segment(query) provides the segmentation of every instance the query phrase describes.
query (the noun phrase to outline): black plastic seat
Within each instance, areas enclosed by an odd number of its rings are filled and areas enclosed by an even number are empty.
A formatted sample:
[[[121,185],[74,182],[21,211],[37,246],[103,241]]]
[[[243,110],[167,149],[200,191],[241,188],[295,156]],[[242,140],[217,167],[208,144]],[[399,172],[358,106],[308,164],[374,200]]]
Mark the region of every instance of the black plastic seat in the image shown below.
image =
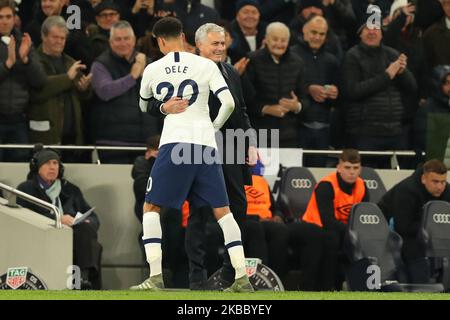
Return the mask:
[[[311,196],[316,185],[316,181],[310,170],[304,167],[290,167],[283,171],[279,184],[279,192],[277,200],[278,203],[285,216],[290,220],[294,220],[295,221],[301,219],[306,209]]]
[[[450,204],[445,201],[436,201],[428,201],[423,208],[423,212],[422,221],[419,232],[419,239],[423,244],[426,249],[426,256],[431,259],[435,259],[434,267],[439,272],[438,281],[442,282],[446,291],[450,290],[450,269],[449,265],[450,255]]]
[[[373,168],[369,167],[362,167],[361,176],[365,183],[370,196],[370,202],[377,203],[382,197],[386,192],[386,188],[381,178],[378,174]]]
[[[377,205],[373,203],[360,203],[353,206],[350,215],[348,227],[344,244],[344,250],[350,261],[350,265],[347,271],[347,282],[350,290],[357,291],[367,291],[371,290],[382,291],[425,292],[443,292],[444,288],[442,284],[413,284],[403,283],[407,280],[401,255],[402,239],[396,232],[390,230],[387,222],[383,214]],[[368,272],[370,266],[374,269],[379,269],[379,283],[369,288],[368,284],[371,280],[371,276],[375,273]]]

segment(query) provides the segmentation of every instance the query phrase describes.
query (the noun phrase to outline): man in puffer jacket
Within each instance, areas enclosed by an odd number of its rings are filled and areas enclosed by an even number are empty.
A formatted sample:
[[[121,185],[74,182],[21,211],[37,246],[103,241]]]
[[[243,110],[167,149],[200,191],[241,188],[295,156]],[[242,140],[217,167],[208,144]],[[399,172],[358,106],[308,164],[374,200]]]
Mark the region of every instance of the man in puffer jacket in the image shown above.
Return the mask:
[[[33,49],[31,38],[27,33],[23,35],[18,31],[14,29],[14,22],[15,2],[7,0],[0,0],[0,17],[2,22],[0,25],[0,34],[1,38],[0,45],[0,144],[18,143],[25,144],[28,142],[26,119],[24,114],[29,102],[29,89],[41,87],[45,84],[46,79],[46,75]],[[0,161],[23,161],[27,159],[28,151],[11,150],[0,150]]]
[[[417,91],[416,79],[408,69],[407,56],[399,53],[394,49],[381,44],[383,35],[379,25],[372,26],[368,23],[362,25],[358,31],[362,42],[355,46],[347,52],[344,60],[342,76],[342,86],[345,103],[345,124],[350,146],[359,150],[405,150],[407,147],[402,120],[404,109],[401,99],[402,95]],[[383,161],[377,161],[370,164],[381,167],[387,166]]]

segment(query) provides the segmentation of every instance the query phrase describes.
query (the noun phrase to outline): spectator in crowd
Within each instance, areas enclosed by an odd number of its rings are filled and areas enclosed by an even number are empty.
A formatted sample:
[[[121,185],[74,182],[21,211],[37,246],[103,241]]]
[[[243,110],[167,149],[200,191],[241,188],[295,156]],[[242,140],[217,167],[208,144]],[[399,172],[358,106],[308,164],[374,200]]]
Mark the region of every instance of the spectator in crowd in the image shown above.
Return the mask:
[[[37,48],[41,43],[41,26],[44,21],[47,17],[54,16],[62,16],[63,8],[66,4],[66,0],[40,0],[40,4],[38,9],[32,21],[26,24],[24,31],[30,34],[33,43]]]
[[[380,25],[372,25],[364,23],[358,30],[361,40],[360,44],[356,45],[346,53],[342,69],[342,83],[341,92],[344,96],[345,114],[345,126],[351,146],[361,150],[405,150],[407,145],[402,123],[404,108],[402,100],[402,94],[406,95],[417,90],[417,86],[414,77],[407,67],[407,56],[399,53],[395,50],[380,43],[383,37]],[[382,160],[371,163],[372,166],[388,167]]]
[[[163,57],[163,55],[160,51],[155,38],[153,36],[151,32],[147,31],[145,35],[137,40],[136,49],[138,51],[143,53],[147,56],[153,61],[159,60],[159,59]]]
[[[220,18],[219,14],[215,9],[208,6],[202,4],[200,0],[178,0],[174,2],[174,9],[176,16],[182,23],[185,31],[194,33],[200,26],[206,23],[215,23]]]
[[[239,0],[236,4],[236,15],[235,20],[232,21],[231,26],[233,42],[228,49],[228,54],[230,57],[233,64],[245,56],[250,52],[261,48],[262,46],[265,35],[265,23],[260,20],[260,8],[259,3],[255,0]]]
[[[340,156],[336,171],[326,176],[319,181],[314,190],[302,220],[307,223],[316,225],[322,229],[324,240],[325,238],[326,255],[329,260],[330,268],[333,272],[332,277],[336,277],[334,271],[337,265],[338,254],[341,250],[351,208],[355,204],[369,201],[369,193],[362,178],[360,178],[361,168],[361,159],[358,151],[353,149],[344,149]],[[339,287],[341,282],[340,275],[337,275],[337,286]]]
[[[109,48],[110,31],[113,26],[120,21],[120,13],[119,6],[111,0],[104,0],[94,8],[95,14],[96,24],[88,25],[87,31],[89,38],[89,44],[91,48],[92,59],[94,60],[98,57]]]
[[[371,5],[377,6],[381,11],[381,18],[389,17],[390,10],[393,0],[351,0],[352,7],[356,18],[357,27],[367,22],[367,14],[372,14],[374,11],[367,12],[368,7]]]
[[[247,165],[255,165],[257,157],[256,145],[257,141],[246,112],[246,105],[242,93],[240,77],[236,70],[229,64],[222,62],[225,54],[225,34],[223,28],[215,24],[207,23],[199,28],[196,32],[195,37],[197,47],[201,56],[210,59],[218,64],[220,70],[235,100],[235,109],[221,129],[223,150],[220,150],[223,161],[222,169],[224,174],[226,187],[231,209],[234,217],[242,231],[246,215],[247,206],[244,185],[251,184],[251,175]],[[190,286],[194,289],[206,289],[206,272],[204,263],[205,247],[204,249],[206,224],[210,211],[201,209],[191,209],[186,232],[186,249],[190,262]],[[226,287],[233,283],[234,273],[229,257],[225,254],[221,278],[222,284]],[[228,129],[237,130],[242,129],[248,138],[248,148],[243,152],[237,148],[244,142],[237,140],[242,137],[229,139],[226,133]],[[209,100],[210,115],[211,119],[215,119],[219,112],[220,102],[211,92]],[[152,99],[151,114],[161,115],[160,108],[162,103]],[[167,101],[163,108],[164,113],[173,113]],[[247,155],[246,159],[238,157],[243,154]],[[243,232],[244,245],[245,247],[245,232]],[[230,160],[228,156],[234,156]],[[228,151],[232,150],[231,155]]]
[[[83,144],[81,100],[89,97],[92,74],[86,75],[81,73],[87,66],[63,53],[64,48],[68,33],[66,23],[61,16],[49,16],[42,25],[42,44],[38,49],[38,54],[47,76],[46,86],[38,90],[31,90],[31,105],[28,112],[29,128],[29,140],[34,143],[39,142],[46,144]]]
[[[407,91],[402,94],[403,109],[402,123],[407,140],[407,149],[413,149],[413,124],[415,116],[419,106],[419,102],[424,103],[425,99],[428,95],[427,73],[428,73],[422,38],[422,33],[420,29],[413,24],[415,18],[416,6],[406,0],[397,0],[392,3],[390,14],[391,21],[385,30],[383,38],[384,44],[393,48],[404,54],[408,57],[408,68],[412,73],[416,79],[418,91],[414,92]]]
[[[100,289],[101,285],[100,268],[102,246],[98,243],[97,234],[100,224],[97,216],[94,211],[82,222],[74,225],[75,218],[78,212],[84,213],[93,208],[86,202],[80,189],[75,185],[64,178],[64,168],[59,155],[55,150],[47,148],[42,148],[42,145],[37,145],[34,150],[34,154],[30,161],[30,171],[27,177],[27,181],[23,182],[18,186],[18,190],[54,205],[59,209],[62,215],[61,222],[65,225],[73,228],[73,263],[81,268],[81,289]],[[17,203],[22,206],[52,219],[56,218],[48,210],[23,199],[17,199]]]
[[[188,272],[187,259],[184,248],[184,242],[185,230],[182,225],[182,215],[179,209],[163,208],[161,216],[164,242],[163,243],[164,248],[163,264],[165,279],[165,283],[169,287],[187,287],[187,274]],[[133,179],[133,190],[135,198],[135,203],[134,212],[138,220],[142,223],[143,215],[143,209],[145,198],[145,193],[150,173],[159,151],[160,135],[155,135],[148,138],[146,142],[147,149],[144,155],[136,157],[133,165],[131,174]],[[142,231],[138,237],[138,241],[142,251],[144,260],[145,260],[145,252],[142,237]]]
[[[110,48],[97,58],[92,67],[92,84],[95,94],[91,110],[90,124],[94,143],[99,144],[136,146],[144,144],[147,137],[157,134],[157,122],[155,118],[140,111],[139,102],[140,79],[146,66],[150,61],[145,55],[135,50],[136,39],[131,25],[125,21],[120,21],[111,28],[110,39]],[[103,161],[118,163],[132,163],[136,155],[132,153],[121,152],[117,154],[111,153],[105,153]]]
[[[265,47],[249,54],[250,60],[246,72],[256,94],[249,103],[249,113],[252,118],[252,122],[257,129],[268,129],[268,143],[271,144],[271,129],[279,129],[279,146],[283,148],[299,146],[299,125],[298,114],[302,107],[300,99],[304,94],[303,82],[304,72],[304,65],[302,59],[288,50],[290,32],[287,26],[277,21],[268,25],[265,40]]]
[[[339,69],[339,62],[335,56],[325,50],[324,47],[328,30],[328,22],[321,16],[315,16],[303,25],[303,39],[300,39],[300,43],[292,48],[292,52],[297,53],[302,59],[304,63],[304,79],[308,94],[306,96],[304,100],[304,106],[301,113],[301,124],[299,132],[300,147],[307,149],[328,149],[330,145],[330,116],[331,110],[334,106],[339,93],[337,85],[337,76]],[[326,156],[310,156],[304,155],[303,165],[309,167],[322,167],[326,166]]]
[[[439,0],[415,0],[417,8],[414,24],[418,27],[423,31],[424,31],[430,26],[434,23],[441,19],[444,15],[442,7]]]
[[[127,21],[131,23],[136,34],[136,37],[139,38],[145,35],[146,31],[152,29],[153,25],[157,20],[160,14],[159,11],[163,8],[155,6],[160,3],[159,1],[151,0],[118,0],[114,1],[119,5],[121,11],[121,15],[122,19]]]
[[[29,94],[31,88],[40,88],[45,84],[46,76],[32,45],[31,37],[26,33],[24,35],[14,28],[14,21],[15,3],[9,0],[0,0],[0,34],[1,38],[0,49],[0,144],[7,144],[28,143],[27,123],[25,116],[26,109],[29,105]],[[26,161],[28,151],[14,150],[13,152],[0,150],[0,161]]]
[[[428,283],[430,275],[430,266],[425,258],[426,251],[418,238],[419,230],[421,224],[423,212],[423,207],[428,201],[435,200],[450,201],[450,190],[447,180],[447,167],[439,160],[433,159],[424,163],[423,167],[417,169],[412,175],[401,181],[388,191],[379,202],[380,209],[382,210],[388,221],[393,218],[394,230],[403,238],[402,253],[402,257],[407,269],[410,283]]]
[[[348,50],[354,43],[354,36],[357,25],[356,17],[350,0],[323,0],[322,2],[324,6],[324,15],[329,23],[329,27],[337,36],[344,51]]]
[[[415,120],[415,130],[418,152],[426,151],[426,155],[427,159],[443,159],[447,142],[450,132],[450,66],[435,66],[431,83],[432,85],[430,96],[423,107],[420,107]]]
[[[302,40],[303,25],[315,15],[326,17],[326,9],[324,3],[320,0],[304,0],[299,3],[297,10],[297,16],[291,21],[290,25],[290,29],[292,34],[291,42],[292,46]],[[336,26],[333,28],[329,27],[325,46],[326,50],[330,52],[334,55],[340,60],[342,59],[343,55],[343,49],[340,40],[334,31],[340,29]],[[339,8],[343,8],[344,12],[349,11],[343,6],[338,6]],[[331,6],[327,9],[330,10]]]
[[[81,16],[78,18],[81,19],[80,29],[75,28],[70,30],[66,40],[65,53],[77,60],[81,60],[88,66],[92,64],[91,49],[87,37],[84,31],[87,24],[91,22],[93,11],[89,3],[86,3],[85,0],[40,0],[34,17],[32,21],[26,24],[25,31],[29,32],[34,45],[38,47],[42,41],[40,32],[42,24],[47,17],[54,16],[60,16],[67,20],[70,16],[66,9],[70,5],[77,5],[80,9]],[[75,20],[71,19],[72,23]]]
[[[35,7],[37,7],[38,3],[41,0],[30,0],[26,1],[22,1],[17,5],[18,11],[21,21],[25,21],[27,22],[32,20]]]
[[[295,13],[295,7],[298,0],[258,0],[260,7],[261,19],[269,23],[278,21],[288,25],[294,17]]]
[[[423,37],[426,56],[431,68],[433,68],[438,65],[450,65],[450,0],[440,0],[444,13],[444,17],[440,20],[428,28],[425,33]]]

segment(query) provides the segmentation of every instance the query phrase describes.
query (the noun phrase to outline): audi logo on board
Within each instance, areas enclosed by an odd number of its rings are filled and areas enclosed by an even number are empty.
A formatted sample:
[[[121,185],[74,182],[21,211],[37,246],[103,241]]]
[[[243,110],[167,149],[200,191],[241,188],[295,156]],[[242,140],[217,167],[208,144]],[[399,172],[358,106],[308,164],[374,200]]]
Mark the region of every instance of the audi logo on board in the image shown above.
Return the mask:
[[[376,215],[360,215],[359,219],[362,224],[379,224],[380,220],[380,218]]]
[[[433,214],[433,220],[435,223],[442,224],[450,224],[450,214]]]
[[[378,182],[375,180],[364,180],[365,184],[366,184],[367,188],[373,190],[378,189]]]
[[[310,188],[312,187],[312,183],[310,179],[292,179],[291,182],[292,187],[296,189],[305,189]]]

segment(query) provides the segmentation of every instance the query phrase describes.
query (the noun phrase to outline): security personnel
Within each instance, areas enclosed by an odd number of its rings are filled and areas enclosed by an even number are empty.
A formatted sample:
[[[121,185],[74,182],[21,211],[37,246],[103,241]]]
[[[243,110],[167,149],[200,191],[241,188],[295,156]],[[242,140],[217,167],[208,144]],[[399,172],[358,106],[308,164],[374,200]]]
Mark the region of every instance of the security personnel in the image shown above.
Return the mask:
[[[321,263],[326,265],[334,279],[336,289],[340,289],[342,282],[342,275],[336,273],[338,266],[338,257],[341,250],[345,232],[351,208],[356,203],[369,201],[369,194],[363,180],[359,177],[361,172],[361,159],[358,151],[354,149],[345,149],[339,157],[339,161],[336,171],[325,177],[317,184],[312,195],[302,219],[308,225],[312,225],[320,228],[323,242],[323,258],[326,263]],[[328,275],[324,270],[321,274]]]
[[[378,205],[383,212],[388,221],[392,220],[395,231],[403,238],[402,253],[402,257],[408,270],[409,278],[409,282],[414,283],[425,283],[429,278],[429,265],[427,259],[425,259],[425,249],[420,243],[417,238],[422,219],[422,208],[428,201],[439,200],[450,202],[450,189],[447,180],[447,168],[443,162],[439,160],[433,159],[424,163],[423,167],[417,169],[412,175],[401,181],[386,193],[381,199]]]
[[[339,162],[337,166],[337,171],[325,177],[317,184],[309,202],[305,213],[302,219],[306,222],[315,224],[322,228],[334,230],[341,234],[345,229],[348,222],[349,214],[352,206],[360,202],[369,200],[369,194],[366,189],[363,179],[359,177],[361,172],[361,159],[358,151],[353,149],[345,149],[339,157]]]

